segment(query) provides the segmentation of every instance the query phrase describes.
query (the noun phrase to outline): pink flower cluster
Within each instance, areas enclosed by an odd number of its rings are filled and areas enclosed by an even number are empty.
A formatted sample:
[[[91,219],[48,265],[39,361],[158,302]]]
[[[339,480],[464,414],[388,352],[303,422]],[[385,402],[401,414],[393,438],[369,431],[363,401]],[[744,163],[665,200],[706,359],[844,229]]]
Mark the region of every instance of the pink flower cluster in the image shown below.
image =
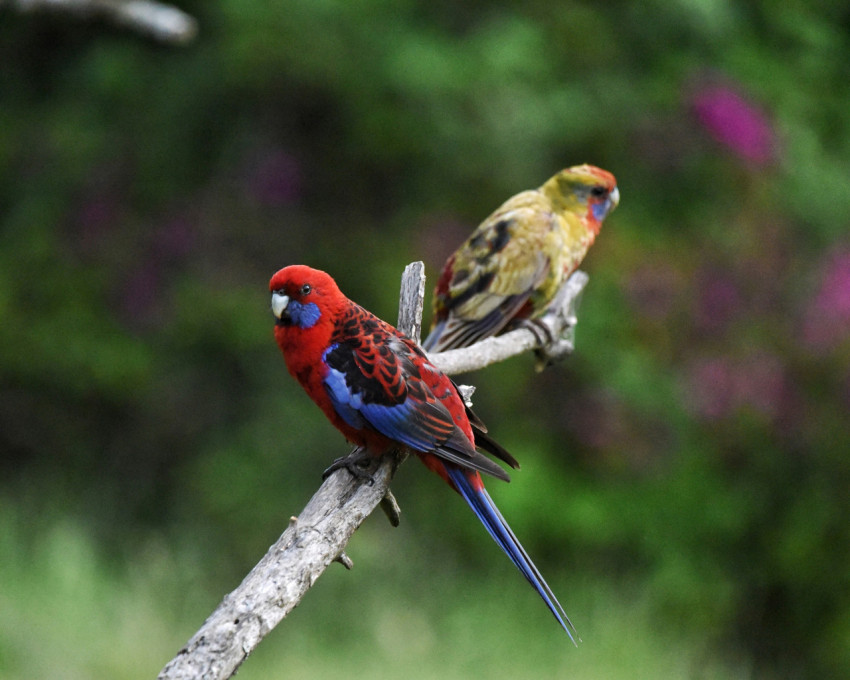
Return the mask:
[[[702,358],[692,364],[689,377],[689,389],[693,410],[703,419],[712,421],[722,419],[742,410],[750,410],[772,421],[780,417],[789,395],[788,378],[783,364],[778,356],[767,352],[760,352],[737,360],[727,357]]]
[[[827,352],[832,350],[850,337],[850,248],[844,248],[832,253],[825,261],[819,287],[810,301],[804,315],[802,333],[803,341],[812,350],[818,352]]]
[[[771,122],[763,112],[743,95],[728,85],[704,85],[696,91],[692,100],[692,109],[698,121],[715,140],[730,149],[741,158],[755,165],[763,165],[772,162],[776,155],[776,137]]]

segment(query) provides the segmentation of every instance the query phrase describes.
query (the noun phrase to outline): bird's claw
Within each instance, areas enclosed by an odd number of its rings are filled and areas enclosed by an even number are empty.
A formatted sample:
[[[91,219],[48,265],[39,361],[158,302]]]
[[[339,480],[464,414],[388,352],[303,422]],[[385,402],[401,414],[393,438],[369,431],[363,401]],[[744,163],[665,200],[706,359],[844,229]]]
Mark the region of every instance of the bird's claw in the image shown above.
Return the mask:
[[[537,343],[540,347],[544,347],[555,342],[556,339],[554,335],[553,330],[546,322],[541,319],[523,319],[517,322],[517,327],[529,330],[534,336]]]
[[[564,326],[560,334],[555,338],[550,335],[550,339],[534,351],[536,357],[535,368],[538,372],[550,365],[570,354],[574,351],[575,326],[572,323]],[[546,327],[551,332],[551,327],[546,323],[545,318],[540,320],[541,325]]]
[[[579,271],[574,273],[570,279],[563,285],[543,315],[535,319],[519,321],[518,325],[527,329],[535,336],[538,346],[534,353],[536,357],[535,367],[538,372],[574,351],[575,343],[576,312],[587,277],[584,273]]]
[[[371,487],[376,482],[373,474],[380,460],[368,454],[364,447],[356,447],[346,456],[338,458],[323,472],[322,479],[326,480],[330,475],[340,469],[344,469],[357,479],[365,480]],[[387,488],[384,497],[380,500],[380,505],[384,513],[393,527],[398,527],[400,523],[400,506],[391,491]],[[343,553],[335,560],[341,562],[345,567],[350,569],[350,559]],[[395,467],[399,464],[407,455],[402,451],[395,451]]]
[[[346,469],[354,478],[362,480],[366,480],[371,487],[375,481],[373,475],[375,466],[377,459],[367,453],[364,447],[356,447],[346,456],[338,458],[331,463],[324,471],[321,478],[325,480],[332,474],[340,469]]]

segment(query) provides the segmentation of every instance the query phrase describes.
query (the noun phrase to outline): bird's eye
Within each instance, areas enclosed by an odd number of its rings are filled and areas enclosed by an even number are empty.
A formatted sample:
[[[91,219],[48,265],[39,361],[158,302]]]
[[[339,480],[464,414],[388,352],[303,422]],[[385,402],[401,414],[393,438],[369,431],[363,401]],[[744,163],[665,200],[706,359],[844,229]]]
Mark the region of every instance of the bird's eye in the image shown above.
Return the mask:
[[[608,189],[603,186],[597,185],[592,188],[590,192],[593,197],[598,198],[605,198],[608,194]]]
[[[300,293],[303,297],[307,295],[311,292],[312,288],[310,284],[305,284],[301,287],[300,292]]]

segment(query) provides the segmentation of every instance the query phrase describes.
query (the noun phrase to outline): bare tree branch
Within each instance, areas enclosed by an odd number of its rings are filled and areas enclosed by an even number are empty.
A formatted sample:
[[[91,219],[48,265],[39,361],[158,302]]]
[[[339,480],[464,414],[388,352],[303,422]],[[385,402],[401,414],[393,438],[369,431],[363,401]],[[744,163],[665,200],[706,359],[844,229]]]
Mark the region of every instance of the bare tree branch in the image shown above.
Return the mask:
[[[175,658],[168,663],[158,676],[162,680],[229,679],[258,644],[298,603],[315,581],[336,558],[344,554],[342,550],[354,532],[382,499],[395,469],[393,457],[384,457],[373,472],[373,485],[341,469],[329,477],[309,502],[298,518],[293,517],[287,529],[236,589],[227,596]]]
[[[425,282],[424,265],[420,260],[407,265],[403,274],[400,295],[398,330],[414,340],[418,343],[420,340],[425,290]]]
[[[405,452],[392,452],[379,460],[370,461],[372,481],[340,470],[329,476],[298,517],[291,519],[287,529],[235,590],[228,594],[197,632],[159,674],[158,680],[223,680],[231,677],[264,637],[298,604],[307,591],[330,564],[337,560],[350,569],[353,563],[343,550],[354,532],[380,502],[392,523],[397,524],[399,509],[387,487]],[[534,332],[523,328],[508,334],[494,345],[489,339],[465,349],[431,355],[430,359],[449,373],[473,370],[532,349],[556,348],[553,357],[572,349],[571,330],[575,323],[576,300],[587,282],[587,275],[577,271],[542,320],[548,335],[556,340],[544,347]],[[419,339],[424,296],[424,268],[420,261],[406,267],[402,280],[398,329],[410,337]]]
[[[583,290],[590,278],[580,270],[573,273],[560,290],[547,311],[537,322],[516,329],[502,335],[485,339],[469,347],[430,354],[429,359],[446,374],[455,375],[476,370],[532,350],[540,350],[545,359],[556,360],[572,352],[574,348],[574,337],[577,309]],[[544,328],[543,333],[554,340],[548,343],[541,342],[539,331],[530,330],[536,326]]]
[[[191,41],[197,33],[197,23],[194,18],[176,7],[153,0],[0,0],[0,7],[7,5],[21,12],[34,12],[41,11],[73,15],[85,18],[102,18],[162,42],[181,45]]]

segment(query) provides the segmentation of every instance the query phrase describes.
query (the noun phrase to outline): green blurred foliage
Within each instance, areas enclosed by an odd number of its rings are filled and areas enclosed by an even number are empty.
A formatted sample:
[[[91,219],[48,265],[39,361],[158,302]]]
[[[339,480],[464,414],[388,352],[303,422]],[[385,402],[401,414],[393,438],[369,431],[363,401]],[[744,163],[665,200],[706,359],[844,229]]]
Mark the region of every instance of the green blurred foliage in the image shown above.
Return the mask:
[[[73,666],[81,677],[119,675],[120,659],[157,667],[253,563],[318,486],[320,470],[346,447],[286,373],[271,339],[266,280],[285,264],[303,262],[329,270],[349,295],[388,320],[395,318],[399,275],[407,261],[424,259],[432,281],[446,254],[501,201],[573,163],[590,162],[615,172],[623,198],[584,264],[591,277],[579,315],[577,352],[566,362],[536,376],[526,356],[477,373],[476,407],[496,435],[524,464],[511,485],[492,492],[586,639],[578,653],[564,653],[551,621],[469,513],[415,463],[405,464],[394,485],[405,514],[400,531],[371,522],[350,545],[358,571],[326,577],[287,626],[306,651],[295,666],[324,677],[340,674],[346,650],[358,649],[358,669],[378,677],[358,635],[335,617],[342,601],[386,667],[410,675],[410,666],[387,650],[407,649],[425,677],[447,676],[428,653],[440,649],[461,673],[498,640],[522,642],[485,668],[506,676],[516,653],[546,676],[576,671],[599,677],[842,677],[850,675],[850,420],[850,13],[844,3],[754,2],[391,2],[385,0],[244,2],[182,3],[200,19],[200,38],[183,50],[164,48],[104,24],[3,11],[0,32],[0,501],[9,526],[1,534],[0,671],[18,678],[47,671],[24,665],[36,638],[79,649],[113,628],[99,608],[114,608],[122,640],[109,651],[93,646],[103,664]],[[56,602],[95,622],[87,640],[65,639]],[[262,651],[242,672],[271,673],[274,652]],[[526,607],[540,628],[497,621]],[[687,649],[680,658],[664,653],[668,638]],[[320,656],[337,639],[343,652]],[[134,611],[153,591],[155,605]]]

